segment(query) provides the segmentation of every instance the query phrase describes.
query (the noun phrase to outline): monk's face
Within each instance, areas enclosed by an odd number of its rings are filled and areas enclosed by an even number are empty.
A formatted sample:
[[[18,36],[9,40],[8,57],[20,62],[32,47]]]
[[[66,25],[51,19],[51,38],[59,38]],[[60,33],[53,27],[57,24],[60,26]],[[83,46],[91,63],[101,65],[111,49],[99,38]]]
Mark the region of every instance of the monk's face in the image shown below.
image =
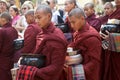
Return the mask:
[[[75,8],[75,4],[73,3],[71,3],[67,0],[65,2],[65,11],[69,13],[71,10]]]
[[[0,26],[2,26],[6,24],[7,22],[8,21],[4,18],[0,18]]]
[[[114,0],[117,6],[120,6],[120,0]]]
[[[70,18],[69,16],[69,20],[72,28],[76,31],[80,30],[85,23],[85,18],[82,16],[79,17],[79,18],[75,16],[71,16]]]
[[[34,19],[34,15],[30,14],[32,15],[28,14],[30,15],[25,15],[26,20],[28,24],[30,24],[34,22],[35,20]]]
[[[108,15],[112,14],[114,10],[110,5],[105,5],[104,8],[105,14]]]
[[[37,23],[39,27],[44,28],[45,28],[50,24],[51,20],[51,14],[50,13],[46,13],[46,12],[42,10],[39,10],[35,12],[35,22]]]
[[[91,8],[86,6],[84,7],[84,11],[87,17],[92,15],[94,12],[95,11]]]

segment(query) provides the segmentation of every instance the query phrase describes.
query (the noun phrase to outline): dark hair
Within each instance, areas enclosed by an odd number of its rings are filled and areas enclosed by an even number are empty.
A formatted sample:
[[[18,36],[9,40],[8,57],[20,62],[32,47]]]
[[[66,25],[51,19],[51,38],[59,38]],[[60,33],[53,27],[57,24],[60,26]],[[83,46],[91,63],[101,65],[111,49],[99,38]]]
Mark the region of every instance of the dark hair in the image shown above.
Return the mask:
[[[16,15],[20,14],[19,13],[19,12],[18,8],[14,5],[10,7],[16,12]]]

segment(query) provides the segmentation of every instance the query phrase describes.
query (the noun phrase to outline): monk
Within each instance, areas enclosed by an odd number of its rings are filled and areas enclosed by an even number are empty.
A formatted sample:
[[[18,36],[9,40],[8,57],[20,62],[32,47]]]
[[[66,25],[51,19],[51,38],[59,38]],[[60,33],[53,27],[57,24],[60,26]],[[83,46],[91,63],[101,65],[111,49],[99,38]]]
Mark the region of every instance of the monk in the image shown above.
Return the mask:
[[[39,27],[40,29],[41,27],[41,32],[37,35],[36,40],[36,46],[34,51],[33,54],[38,54],[45,55],[46,57],[46,62],[45,67],[38,69],[40,68],[36,68],[34,76],[34,80],[64,80],[64,78],[62,78],[62,73],[65,60],[67,46],[67,42],[64,36],[64,35],[60,29],[56,28],[57,27],[53,25],[51,21],[52,16],[52,12],[49,6],[45,5],[41,5],[37,7],[35,13],[35,20],[37,24]]]
[[[71,27],[75,30],[74,37],[74,41],[68,46],[71,47],[75,50],[81,51],[80,52],[80,53],[83,57],[83,61],[82,64],[84,68],[86,80],[100,80],[100,73],[101,57],[101,40],[98,32],[92,27],[88,24],[85,18],[85,15],[83,11],[81,10],[83,9],[77,8],[73,9],[69,14],[69,20],[72,26]]]
[[[86,19],[89,24],[93,27],[99,32],[100,30],[101,24],[100,20],[96,18],[94,7],[94,4],[92,3],[86,3],[84,6],[84,10],[87,17]]]
[[[102,80],[120,80],[120,63],[119,65],[120,57],[120,52],[115,52],[107,50],[105,52],[105,70],[104,79]],[[119,19],[120,21],[120,14],[119,16],[120,12],[120,0],[114,0],[116,5],[116,9],[109,17],[109,19]],[[101,32],[101,37],[106,40],[108,39],[109,31],[108,33],[107,31],[108,35],[106,35],[102,33]]]
[[[106,24],[110,15],[114,12],[114,7],[112,3],[110,2],[106,2],[104,5],[104,16],[99,17],[98,19],[100,19],[101,23],[102,24]]]
[[[11,71],[9,70],[13,68],[13,57],[15,52],[14,51],[13,40],[17,39],[18,35],[17,36],[17,32],[15,28],[13,28],[11,23],[12,19],[10,15],[6,12],[3,12],[0,16],[0,25],[2,26],[0,30],[0,80],[12,80]]]
[[[40,31],[40,29],[35,22],[34,14],[34,10],[30,10],[28,11],[27,11],[26,15],[25,13],[26,20],[29,25],[26,30],[24,36],[24,46],[21,52],[24,53],[33,53],[34,50],[36,45],[36,37],[37,35]]]
[[[72,41],[73,35],[72,35],[74,31],[73,30],[71,27],[70,23],[68,19],[68,15],[67,14],[65,21],[65,22],[67,25],[68,29],[66,33],[64,33],[64,34],[66,38],[69,43]],[[70,11],[76,7],[77,7],[76,0],[65,0],[65,11],[69,13]]]

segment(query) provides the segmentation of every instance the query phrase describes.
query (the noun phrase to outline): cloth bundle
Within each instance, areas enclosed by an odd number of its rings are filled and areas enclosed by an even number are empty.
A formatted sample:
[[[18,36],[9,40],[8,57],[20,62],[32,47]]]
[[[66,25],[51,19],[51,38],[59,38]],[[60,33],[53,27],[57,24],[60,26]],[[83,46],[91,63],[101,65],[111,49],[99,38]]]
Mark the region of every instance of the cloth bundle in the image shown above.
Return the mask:
[[[34,77],[37,70],[38,69],[32,66],[27,66],[23,65],[25,66],[20,66],[17,76],[16,80],[34,80]]]
[[[109,38],[109,50],[117,52],[120,52],[120,33],[110,33]]]
[[[84,66],[80,64],[78,65],[72,65],[72,70],[73,80],[85,80],[85,75],[83,67]]]
[[[80,65],[70,65],[72,66],[65,65],[64,68],[64,73],[63,73],[65,76],[65,80],[86,80],[85,77],[84,68],[83,70],[83,65],[79,64]]]

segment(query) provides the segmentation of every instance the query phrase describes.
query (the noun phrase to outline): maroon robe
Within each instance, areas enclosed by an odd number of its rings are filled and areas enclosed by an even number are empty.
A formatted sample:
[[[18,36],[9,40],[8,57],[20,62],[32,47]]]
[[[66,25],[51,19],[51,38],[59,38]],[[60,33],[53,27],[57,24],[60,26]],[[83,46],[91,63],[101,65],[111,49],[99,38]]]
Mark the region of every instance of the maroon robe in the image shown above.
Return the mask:
[[[103,16],[102,16],[98,18],[100,20],[101,24],[102,25],[107,23],[108,21],[109,16],[107,15]]]
[[[21,52],[24,53],[33,53],[34,50],[36,45],[36,38],[37,34],[42,30],[35,24],[37,23],[32,23],[34,24],[30,24],[27,28],[24,35],[24,47],[23,47]]]
[[[101,21],[97,18],[96,18],[95,14],[93,14],[91,15],[86,18],[87,22],[99,32],[100,30],[101,25]]]
[[[109,16],[109,19],[119,19],[120,21],[120,6],[118,6],[116,10]]]
[[[0,29],[0,80],[12,80],[12,78],[11,74],[10,69],[13,68],[13,63],[14,51],[13,40],[17,39],[18,35],[16,30],[14,30],[16,29],[10,26],[13,26],[9,23],[8,23],[4,25],[2,29]]]
[[[83,57],[83,61],[82,63],[84,67],[85,74],[86,80],[100,80],[101,75],[100,77],[101,60],[101,40],[98,32],[92,27],[87,23],[81,30],[75,32],[74,35],[74,40],[69,46],[76,50],[79,50]]]
[[[105,72],[104,76],[104,79],[102,80],[120,80],[120,62],[119,64],[120,58],[120,52],[114,52],[106,50],[105,53],[104,61],[105,63],[104,64],[105,70],[104,74]],[[119,19],[120,21],[120,7],[118,8],[117,8],[115,12],[114,12],[110,15],[109,19]]]
[[[41,54],[45,55],[46,57],[46,67],[39,69],[37,69],[37,71],[35,75],[35,80],[65,80],[61,77],[62,73],[63,67],[65,60],[67,45],[67,43],[63,33],[62,33],[60,29],[56,28],[52,23],[46,28],[48,29],[42,29],[42,30],[37,36],[37,43],[36,48],[34,52],[34,53]]]

